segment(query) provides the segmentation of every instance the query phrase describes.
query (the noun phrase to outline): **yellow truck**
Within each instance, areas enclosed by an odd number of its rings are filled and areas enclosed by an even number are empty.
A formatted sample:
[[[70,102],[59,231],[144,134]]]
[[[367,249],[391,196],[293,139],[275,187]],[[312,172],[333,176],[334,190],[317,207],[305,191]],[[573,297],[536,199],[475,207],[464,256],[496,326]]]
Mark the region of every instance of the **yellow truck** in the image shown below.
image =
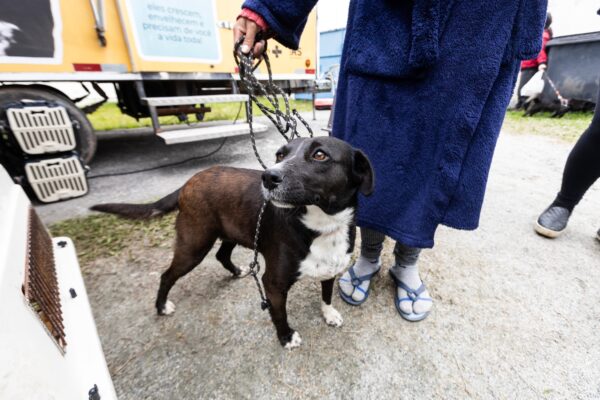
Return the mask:
[[[135,118],[152,117],[154,131],[168,144],[182,143],[248,133],[248,124],[242,124],[170,130],[161,129],[158,116],[176,115],[184,120],[193,114],[198,121],[210,110],[210,103],[243,102],[249,100],[237,84],[238,76],[232,52],[232,27],[240,10],[240,0],[0,0],[0,161],[13,177],[27,183],[41,201],[54,201],[83,194],[88,189],[82,176],[96,149],[96,138],[86,115],[99,107],[107,98],[99,83],[114,85],[121,112]],[[316,13],[312,11],[298,50],[293,51],[273,42],[269,49],[274,79],[288,93],[314,91],[317,42]],[[95,91],[104,99],[85,107],[76,106],[83,98],[70,98],[53,85],[59,82],[80,82],[88,93]],[[258,76],[266,79],[264,67],[259,67]],[[79,161],[73,168],[73,157]]]

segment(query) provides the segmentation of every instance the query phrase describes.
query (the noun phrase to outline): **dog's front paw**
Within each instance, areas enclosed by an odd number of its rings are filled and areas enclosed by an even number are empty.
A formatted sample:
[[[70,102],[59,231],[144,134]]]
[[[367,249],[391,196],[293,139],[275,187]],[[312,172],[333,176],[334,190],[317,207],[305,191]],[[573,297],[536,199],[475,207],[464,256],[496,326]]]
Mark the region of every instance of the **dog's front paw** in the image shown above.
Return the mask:
[[[242,278],[246,276],[250,273],[250,269],[249,266],[242,266],[236,268],[236,273],[233,275],[237,278]]]
[[[175,311],[175,307],[174,303],[168,300],[167,300],[164,305],[159,311],[158,314],[161,315],[169,315],[174,313]]]
[[[280,340],[282,344],[286,349],[290,350],[292,349],[300,346],[302,342],[302,340],[298,332],[295,331],[291,334],[284,338],[280,338]]]
[[[323,317],[326,323],[331,326],[338,327],[343,324],[343,319],[341,315],[333,306],[323,303],[321,308]]]

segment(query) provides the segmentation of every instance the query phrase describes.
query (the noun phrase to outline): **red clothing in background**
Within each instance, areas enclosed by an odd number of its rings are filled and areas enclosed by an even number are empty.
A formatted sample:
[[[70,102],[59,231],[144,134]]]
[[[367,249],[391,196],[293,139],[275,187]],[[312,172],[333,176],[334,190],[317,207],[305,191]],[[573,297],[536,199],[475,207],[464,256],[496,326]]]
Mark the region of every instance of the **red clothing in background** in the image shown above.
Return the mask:
[[[540,52],[537,57],[529,60],[522,61],[521,65],[521,69],[537,68],[541,64],[547,63],[547,59],[546,46],[547,42],[551,39],[551,35],[549,30],[545,29],[543,33],[542,48]]]

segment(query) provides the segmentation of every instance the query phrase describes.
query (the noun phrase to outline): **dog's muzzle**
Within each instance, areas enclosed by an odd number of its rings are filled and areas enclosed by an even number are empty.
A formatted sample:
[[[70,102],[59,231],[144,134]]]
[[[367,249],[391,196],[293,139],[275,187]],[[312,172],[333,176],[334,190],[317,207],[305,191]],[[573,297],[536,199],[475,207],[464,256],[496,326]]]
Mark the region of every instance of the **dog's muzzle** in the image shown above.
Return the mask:
[[[278,187],[283,180],[283,175],[280,171],[274,170],[265,170],[262,175],[262,179],[263,185],[267,190],[273,190]]]

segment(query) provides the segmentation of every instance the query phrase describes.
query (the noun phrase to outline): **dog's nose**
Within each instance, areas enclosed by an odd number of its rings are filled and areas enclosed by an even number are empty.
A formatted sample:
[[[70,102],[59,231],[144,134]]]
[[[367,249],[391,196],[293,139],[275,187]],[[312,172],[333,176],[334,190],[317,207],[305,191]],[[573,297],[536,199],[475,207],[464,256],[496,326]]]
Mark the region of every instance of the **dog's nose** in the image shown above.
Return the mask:
[[[283,176],[281,172],[276,170],[267,170],[263,172],[262,177],[263,185],[266,189],[271,190],[275,189],[283,180]]]

